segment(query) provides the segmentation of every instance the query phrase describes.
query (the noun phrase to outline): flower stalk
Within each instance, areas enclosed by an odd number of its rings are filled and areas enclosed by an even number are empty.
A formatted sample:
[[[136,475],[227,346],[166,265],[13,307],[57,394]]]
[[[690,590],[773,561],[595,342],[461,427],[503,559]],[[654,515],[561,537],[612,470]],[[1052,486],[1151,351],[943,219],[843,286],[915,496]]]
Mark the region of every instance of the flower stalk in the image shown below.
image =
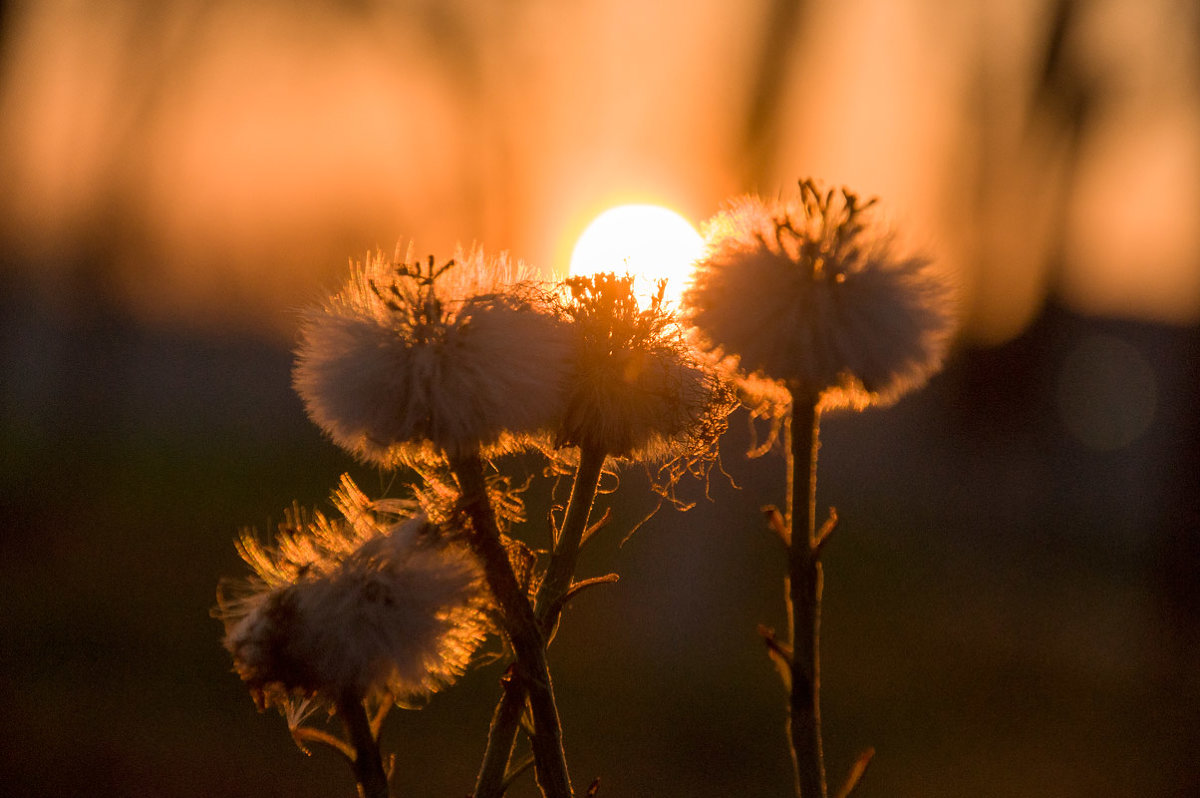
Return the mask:
[[[613,579],[615,575],[573,583],[581,546],[589,534],[589,521],[605,461],[609,458],[634,462],[703,463],[711,460],[717,439],[733,406],[732,392],[717,373],[686,344],[676,317],[664,304],[665,283],[644,307],[632,292],[633,277],[608,273],[567,279],[560,294],[560,311],[575,339],[565,407],[554,436],[554,446],[576,448],[580,455],[562,525],[554,529],[551,555],[535,598],[536,619],[547,643],[553,637],[566,601],[579,587]],[[502,795],[524,699],[522,684],[508,680],[494,716],[474,798],[498,798]],[[677,478],[688,466],[670,472]]]
[[[580,452],[580,463],[576,473],[562,526],[558,533],[548,567],[537,596],[537,614],[545,633],[550,637],[561,612],[562,601],[570,587],[597,490],[606,455],[604,451],[596,447],[584,446]]]
[[[354,752],[354,757],[351,761],[351,767],[359,785],[361,798],[389,798],[388,778],[384,768],[377,738],[362,701],[358,696],[349,693],[342,696],[337,703],[337,709],[342,718]]]
[[[874,217],[876,203],[847,189],[827,189],[806,178],[793,199],[768,201],[754,195],[733,200],[707,224],[707,248],[683,301],[703,346],[730,359],[742,378],[743,399],[754,412],[786,419],[788,478],[786,515],[770,510],[768,520],[787,545],[788,572],[786,594],[791,645],[779,644],[770,630],[763,632],[769,653],[778,663],[789,691],[789,732],[797,798],[827,798],[821,731],[819,654],[822,589],[821,550],[836,522],[834,513],[818,530],[816,522],[816,480],[820,412],[831,409],[885,406],[924,383],[941,366],[953,327],[954,311],[950,289],[922,257],[896,255],[893,235],[883,230]],[[838,796],[848,795],[871,757],[865,753]]]
[[[521,718],[525,709],[526,690],[520,682],[513,678],[510,670],[502,680],[503,694],[494,711],[489,731],[484,757],[477,778],[473,798],[501,798],[507,785],[508,768]]]
[[[569,590],[599,483],[605,457],[602,450],[586,447],[581,452],[565,516],[556,538],[551,558],[536,599],[536,616],[548,645],[561,613],[564,598]],[[507,770],[525,704],[526,690],[523,684],[507,677],[503,682],[504,692],[494,713],[484,758],[477,780],[474,798],[499,798],[505,790]]]
[[[791,639],[789,728],[797,795],[801,798],[827,798],[820,714],[820,665],[819,646],[823,577],[820,555],[824,537],[818,537],[815,526],[817,461],[819,446],[819,413],[818,400],[793,389],[792,414],[787,434],[789,439],[787,528],[789,532],[787,597]]]
[[[771,202],[750,196],[733,201],[709,223],[707,248],[684,302],[688,332],[664,301],[665,286],[643,307],[632,292],[633,276],[611,273],[567,279],[554,293],[532,283],[521,267],[471,250],[441,265],[377,253],[353,269],[346,287],[306,314],[293,380],[310,416],[342,449],[383,468],[410,465],[427,484],[413,501],[368,499],[347,477],[333,497],[342,519],[294,509],[271,548],[244,534],[238,548],[256,575],[218,598],[226,648],[258,704],[283,709],[296,742],[326,743],[347,757],[363,798],[387,798],[389,775],[379,749],[379,729],[393,700],[431,694],[464,673],[484,636],[500,629],[514,653],[492,721],[473,798],[499,798],[532,761],[543,798],[573,798],[547,653],[567,601],[584,586],[616,580],[616,574],[575,581],[581,546],[609,517],[590,521],[606,460],[660,465],[655,493],[677,504],[673,487],[683,475],[708,475],[740,383],[741,400],[785,429],[788,475],[785,513],[771,508],[767,518],[787,548],[787,642],[762,632],[789,690],[789,736],[797,798],[828,798],[820,711],[821,554],[837,515],[818,525],[816,499],[820,415],[826,410],[889,404],[921,384],[941,365],[954,321],[948,290],[921,257],[895,255],[892,237],[870,222],[874,201],[804,180],[796,200]],[[551,519],[552,545],[544,571],[526,544],[505,537],[512,520],[524,520],[519,500],[490,486],[484,467],[493,457],[530,448],[579,451],[570,496],[561,518]],[[346,739],[301,725],[310,706],[335,710],[345,725]],[[516,737],[526,719],[532,754],[511,764]],[[852,790],[873,752],[861,756],[837,798]],[[366,708],[381,700],[383,710],[372,720]]]
[[[562,740],[561,728],[546,656],[547,641],[529,598],[517,580],[501,538],[493,509],[488,499],[482,461],[476,455],[452,459],[450,464],[461,489],[462,509],[471,522],[469,542],[483,566],[485,578],[501,612],[501,623],[515,653],[514,676],[527,693],[533,722],[531,741],[535,760],[535,776],[545,798],[571,798],[572,793]]]

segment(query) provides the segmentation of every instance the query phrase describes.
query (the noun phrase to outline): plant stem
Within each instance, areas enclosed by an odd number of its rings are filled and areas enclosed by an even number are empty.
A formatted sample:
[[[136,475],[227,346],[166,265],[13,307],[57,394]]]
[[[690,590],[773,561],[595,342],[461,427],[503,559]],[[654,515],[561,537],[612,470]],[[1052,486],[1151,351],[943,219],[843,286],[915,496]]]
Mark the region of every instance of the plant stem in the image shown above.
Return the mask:
[[[378,742],[372,732],[371,725],[361,699],[354,695],[347,695],[338,700],[338,711],[342,718],[355,753],[355,757],[351,764],[362,798],[388,798],[389,792],[387,777],[384,770]]]
[[[799,798],[826,798],[827,793],[821,732],[819,694],[820,687],[819,640],[823,576],[815,529],[817,459],[819,444],[819,412],[816,398],[793,390],[792,417],[787,431],[790,440],[788,502],[790,541],[788,559],[788,603],[791,626],[792,659],[791,664],[790,737],[796,777],[796,791]]]
[[[525,704],[526,690],[518,681],[506,675],[502,683],[504,692],[493,714],[483,761],[477,779],[473,798],[500,798],[505,790],[504,783]]]
[[[536,615],[547,638],[556,624],[561,610],[560,600],[570,585],[596,493],[605,456],[602,450],[582,449],[562,527],[555,542],[551,559],[537,596]],[[522,684],[511,679],[504,682],[504,692],[494,712],[483,762],[477,779],[474,798],[499,798],[504,792],[504,779],[513,748],[524,705],[526,692]]]
[[[580,463],[577,470],[562,527],[560,531],[545,575],[537,596],[537,615],[548,635],[553,628],[561,611],[561,600],[569,588],[577,563],[583,535],[587,526],[606,455],[603,450],[585,447],[580,450]]]
[[[571,798],[572,794],[562,742],[562,735],[546,655],[546,640],[527,594],[518,582],[501,539],[494,513],[487,494],[482,462],[477,455],[452,460],[451,465],[462,492],[462,506],[471,522],[470,545],[480,560],[490,589],[500,609],[503,627],[515,653],[515,676],[528,692],[534,727],[532,742],[538,784],[546,798]]]

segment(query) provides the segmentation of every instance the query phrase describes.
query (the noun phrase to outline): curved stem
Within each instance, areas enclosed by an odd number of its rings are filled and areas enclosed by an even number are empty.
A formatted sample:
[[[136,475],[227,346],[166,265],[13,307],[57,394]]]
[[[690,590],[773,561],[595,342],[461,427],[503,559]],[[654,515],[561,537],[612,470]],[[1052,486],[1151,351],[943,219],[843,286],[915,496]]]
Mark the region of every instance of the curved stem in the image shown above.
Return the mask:
[[[562,742],[562,734],[546,657],[546,640],[528,597],[516,578],[501,539],[494,512],[487,495],[482,462],[477,455],[452,460],[451,465],[462,492],[462,508],[472,523],[468,542],[481,562],[487,582],[500,609],[503,627],[516,655],[515,675],[528,693],[534,727],[532,742],[538,783],[546,798],[571,798],[572,794]]]
[[[580,464],[576,472],[566,513],[553,550],[548,568],[537,597],[536,612],[545,634],[549,636],[557,622],[562,605],[560,600],[569,588],[597,490],[605,456],[603,451],[583,449],[580,454]],[[499,798],[504,792],[504,779],[513,748],[525,700],[524,687],[512,680],[505,680],[503,694],[494,712],[483,763],[478,776],[474,798]]]
[[[819,639],[823,577],[815,525],[817,461],[819,446],[819,412],[816,399],[794,391],[791,422],[788,428],[790,443],[789,461],[788,520],[790,528],[788,598],[792,648],[790,714],[790,737],[796,777],[796,791],[799,798],[826,798],[827,792],[821,731],[819,695],[820,686]]]
[[[337,706],[353,747],[355,756],[351,763],[355,777],[358,782],[362,798],[388,798],[389,794],[388,784],[377,740],[372,732],[370,721],[360,698],[352,695],[347,695],[339,699]]]

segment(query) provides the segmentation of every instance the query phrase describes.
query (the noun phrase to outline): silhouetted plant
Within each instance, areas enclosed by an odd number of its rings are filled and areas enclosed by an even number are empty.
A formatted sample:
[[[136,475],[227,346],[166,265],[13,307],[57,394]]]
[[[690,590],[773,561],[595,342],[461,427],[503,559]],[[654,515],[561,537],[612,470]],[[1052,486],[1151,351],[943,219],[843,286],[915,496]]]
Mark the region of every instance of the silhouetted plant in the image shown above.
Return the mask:
[[[790,640],[766,639],[791,689],[790,724],[798,796],[826,796],[819,708],[820,555],[837,517],[815,527],[816,458],[820,412],[888,403],[919,384],[941,363],[951,321],[947,293],[919,258],[895,258],[889,238],[869,223],[869,202],[804,181],[797,201],[770,204],[749,196],[732,202],[707,225],[708,246],[685,300],[686,330],[660,290],[643,305],[634,297],[632,276],[571,277],[557,285],[537,284],[521,266],[470,251],[442,264],[376,254],[354,268],[345,288],[305,315],[294,380],[311,417],[335,443],[362,460],[386,469],[404,467],[413,478],[404,497],[369,500],[346,476],[333,498],[338,517],[292,508],[272,547],[245,533],[238,547],[255,576],[221,584],[218,612],[236,668],[260,706],[281,708],[298,745],[325,744],[344,754],[367,798],[388,796],[389,771],[377,745],[381,726],[391,704],[429,695],[483,660],[476,653],[487,635],[499,631],[508,666],[475,785],[474,798],[498,798],[530,763],[546,798],[573,796],[547,651],[567,602],[584,587],[617,579],[614,574],[576,580],[579,552],[610,516],[592,517],[602,473],[632,464],[645,465],[660,496],[673,499],[675,482],[689,474],[706,475],[739,397],[761,414],[774,414],[788,434],[788,507],[768,517],[788,547]],[[520,488],[504,475],[497,457],[531,449],[551,459],[549,471],[573,476],[569,500],[548,515],[548,548],[541,552],[525,518]],[[345,738],[306,723],[319,708],[341,717]],[[512,761],[521,728],[530,740],[531,756]]]
[[[783,415],[788,469],[787,505],[783,512],[768,507],[768,520],[787,548],[789,639],[781,641],[764,629],[765,640],[790,692],[789,727],[798,796],[825,798],[827,792],[819,702],[820,678],[819,635],[823,578],[820,556],[838,520],[834,511],[817,527],[817,463],[820,413],[837,408],[859,409],[892,402],[925,381],[941,365],[953,321],[949,291],[920,258],[894,256],[892,241],[869,218],[875,200],[864,201],[847,189],[835,193],[805,179],[794,201],[767,202],[754,196],[735,199],[707,224],[708,253],[697,265],[693,285],[683,299],[704,344],[729,358],[741,377],[744,397],[762,413]],[[870,757],[870,751],[861,759],[840,795],[850,791]]]

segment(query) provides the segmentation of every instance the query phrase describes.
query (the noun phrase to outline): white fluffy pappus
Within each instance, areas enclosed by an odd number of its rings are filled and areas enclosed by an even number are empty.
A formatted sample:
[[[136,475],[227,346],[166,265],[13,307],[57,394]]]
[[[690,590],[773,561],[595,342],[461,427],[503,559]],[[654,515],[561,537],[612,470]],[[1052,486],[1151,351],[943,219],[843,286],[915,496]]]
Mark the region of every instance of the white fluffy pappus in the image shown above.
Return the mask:
[[[615,457],[639,461],[664,461],[684,454],[696,456],[711,448],[725,428],[725,419],[734,406],[731,392],[715,368],[686,343],[675,317],[658,300],[641,309],[633,295],[631,278],[601,274],[568,279],[563,313],[570,321],[575,343],[567,408],[557,435],[557,444],[596,449]]]
[[[226,627],[225,646],[232,653],[236,669],[260,704],[286,705],[295,697],[318,697],[334,702],[346,696],[361,698],[382,694],[405,698],[432,693],[462,673],[488,630],[486,590],[476,561],[465,546],[447,543],[435,534],[423,515],[390,523],[366,510],[348,520],[329,521],[323,515],[288,513],[288,524],[273,549],[244,534],[239,548],[257,575],[239,584],[224,583],[219,594],[219,614]],[[339,503],[357,489],[344,477]]]
[[[786,383],[789,390],[819,398],[823,408],[891,403],[909,390],[920,386],[941,366],[955,321],[953,299],[947,284],[919,257],[895,257],[892,238],[872,225],[869,215],[874,200],[864,203],[844,188],[838,195],[802,180],[799,200],[771,203],[753,195],[733,200],[705,226],[707,248],[684,299],[685,312],[707,345],[737,359],[743,372]]]
[[[348,285],[324,305],[306,313],[293,381],[312,419],[340,446],[365,460],[387,467],[427,462],[441,455],[498,454],[523,446],[529,437],[546,431],[560,414],[564,398],[569,339],[563,323],[547,310],[539,291],[503,258],[488,258],[478,251],[458,256],[443,267],[435,268],[431,257],[427,268],[378,253],[356,268]]]

